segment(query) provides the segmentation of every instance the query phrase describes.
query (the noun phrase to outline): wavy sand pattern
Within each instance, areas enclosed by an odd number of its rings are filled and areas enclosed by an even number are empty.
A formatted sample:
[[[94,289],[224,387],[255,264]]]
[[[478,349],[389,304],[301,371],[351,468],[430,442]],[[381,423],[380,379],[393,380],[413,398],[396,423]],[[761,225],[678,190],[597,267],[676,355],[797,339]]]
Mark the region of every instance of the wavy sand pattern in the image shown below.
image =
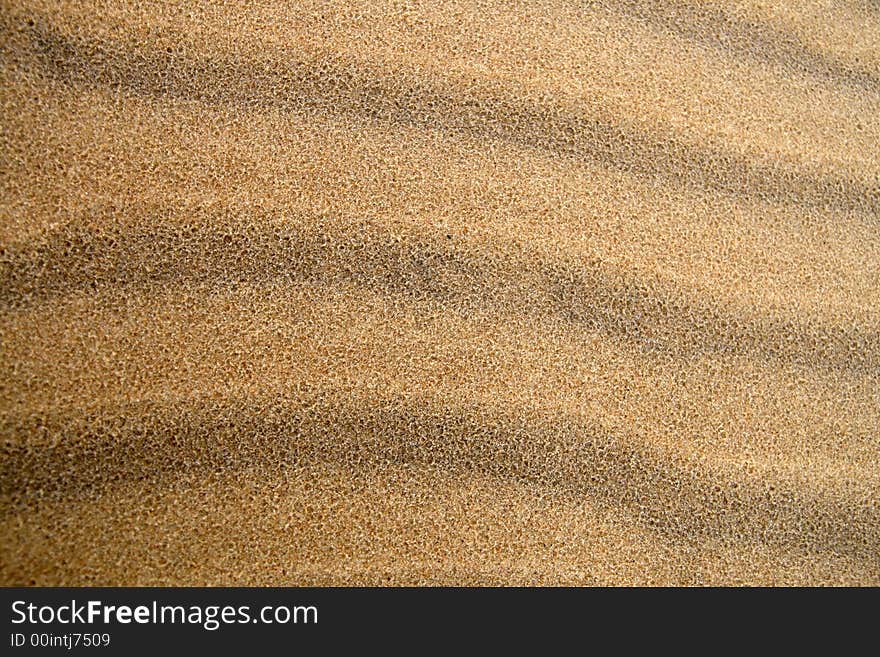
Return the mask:
[[[880,584],[880,11],[872,1],[735,2],[579,0],[448,2],[56,2],[0,2],[2,101],[0,239],[0,505],[0,584]]]

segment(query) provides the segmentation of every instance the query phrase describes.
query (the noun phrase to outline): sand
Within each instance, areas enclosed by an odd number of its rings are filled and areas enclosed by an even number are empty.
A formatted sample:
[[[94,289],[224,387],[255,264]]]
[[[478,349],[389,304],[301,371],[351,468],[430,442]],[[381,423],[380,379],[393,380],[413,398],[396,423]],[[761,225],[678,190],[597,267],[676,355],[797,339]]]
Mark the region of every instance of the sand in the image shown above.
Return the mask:
[[[339,584],[880,585],[880,9],[862,0],[781,3],[542,0],[538,2],[173,2],[0,1],[0,585],[334,585]]]

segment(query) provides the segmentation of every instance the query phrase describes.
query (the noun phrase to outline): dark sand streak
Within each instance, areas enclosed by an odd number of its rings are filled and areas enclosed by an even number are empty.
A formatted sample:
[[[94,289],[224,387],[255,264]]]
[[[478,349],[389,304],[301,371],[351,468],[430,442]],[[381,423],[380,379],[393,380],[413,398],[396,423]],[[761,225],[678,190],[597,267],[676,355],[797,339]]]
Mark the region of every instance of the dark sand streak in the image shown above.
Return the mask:
[[[506,96],[498,89],[450,89],[434,80],[401,72],[378,77],[356,66],[326,61],[319,66],[309,63],[192,58],[177,54],[133,48],[131,44],[92,37],[68,38],[40,21],[24,30],[35,66],[60,80],[74,84],[100,84],[109,88],[147,96],[215,104],[230,104],[255,109],[272,107],[292,112],[319,112],[362,116],[378,121],[508,142],[643,177],[655,177],[682,187],[724,193],[763,202],[799,205],[808,208],[831,208],[855,215],[873,227],[880,221],[880,184],[869,185],[854,179],[812,174],[788,167],[754,162],[733,153],[651,135],[633,127],[584,117],[563,105],[537,105]]]
[[[353,217],[347,231],[329,235],[320,230],[320,217],[255,215],[229,226],[228,217],[215,217],[209,209],[197,223],[171,224],[175,211],[168,207],[137,223],[122,223],[109,208],[101,231],[72,222],[48,234],[43,240],[8,246],[0,255],[0,303],[9,308],[25,307],[76,291],[99,294],[105,290],[197,286],[212,289],[245,283],[280,281],[308,281],[331,286],[344,282],[401,298],[429,297],[457,312],[479,309],[556,317],[572,325],[636,341],[644,351],[689,358],[701,355],[746,353],[796,366],[861,374],[880,371],[880,330],[872,328],[824,326],[812,318],[730,314],[707,299],[612,269],[596,260],[573,258],[541,262],[538,254],[500,260],[495,255],[445,239],[411,238],[404,240],[389,232],[375,231]]]
[[[169,472],[229,471],[258,463],[262,468],[294,468],[317,462],[337,461],[359,472],[387,463],[424,465],[450,472],[467,472],[530,482],[588,498],[608,508],[623,507],[647,527],[672,539],[691,543],[711,536],[731,543],[756,541],[793,550],[819,549],[847,554],[868,565],[875,564],[880,512],[868,502],[878,491],[864,490],[865,503],[857,508],[830,497],[807,492],[777,477],[770,481],[746,473],[707,468],[689,458],[652,450],[640,436],[555,413],[551,423],[533,423],[488,407],[455,408],[426,401],[388,399],[362,407],[352,406],[351,400],[316,390],[297,399],[287,395],[273,399],[194,401],[187,404],[146,403],[105,409],[98,417],[30,414],[21,418],[6,417],[0,425],[0,434],[52,435],[52,445],[7,442],[0,470],[0,486],[13,506],[49,496],[93,495],[105,486],[131,479],[147,480]],[[777,511],[772,518],[759,510],[768,500]]]

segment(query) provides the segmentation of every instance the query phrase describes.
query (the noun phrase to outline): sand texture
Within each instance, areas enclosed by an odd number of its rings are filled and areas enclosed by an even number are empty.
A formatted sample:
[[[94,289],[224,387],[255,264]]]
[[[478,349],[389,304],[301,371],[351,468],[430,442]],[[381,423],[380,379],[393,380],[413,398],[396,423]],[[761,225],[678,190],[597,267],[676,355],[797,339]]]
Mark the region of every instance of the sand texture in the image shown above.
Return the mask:
[[[0,584],[78,585],[535,584],[690,585],[880,585],[880,4],[866,0],[757,2],[535,0],[291,2],[0,0]]]

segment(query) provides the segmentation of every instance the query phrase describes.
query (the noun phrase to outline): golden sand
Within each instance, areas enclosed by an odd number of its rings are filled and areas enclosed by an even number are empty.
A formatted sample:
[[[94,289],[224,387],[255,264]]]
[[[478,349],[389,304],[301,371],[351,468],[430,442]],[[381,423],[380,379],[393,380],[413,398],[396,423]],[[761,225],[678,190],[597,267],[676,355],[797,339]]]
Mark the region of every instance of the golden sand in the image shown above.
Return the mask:
[[[880,584],[880,9],[864,0],[760,2],[542,0],[538,2],[176,2],[4,0],[0,4],[0,441],[0,584],[256,584]]]

